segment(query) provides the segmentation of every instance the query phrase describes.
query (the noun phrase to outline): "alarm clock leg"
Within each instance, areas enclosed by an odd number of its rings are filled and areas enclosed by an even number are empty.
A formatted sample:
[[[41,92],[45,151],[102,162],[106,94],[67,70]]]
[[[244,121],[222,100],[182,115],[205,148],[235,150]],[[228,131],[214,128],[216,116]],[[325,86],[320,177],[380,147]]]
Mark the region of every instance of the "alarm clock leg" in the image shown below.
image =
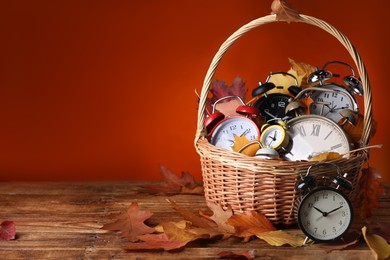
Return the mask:
[[[309,241],[310,240],[308,236],[306,236],[304,240],[303,245],[306,245]]]

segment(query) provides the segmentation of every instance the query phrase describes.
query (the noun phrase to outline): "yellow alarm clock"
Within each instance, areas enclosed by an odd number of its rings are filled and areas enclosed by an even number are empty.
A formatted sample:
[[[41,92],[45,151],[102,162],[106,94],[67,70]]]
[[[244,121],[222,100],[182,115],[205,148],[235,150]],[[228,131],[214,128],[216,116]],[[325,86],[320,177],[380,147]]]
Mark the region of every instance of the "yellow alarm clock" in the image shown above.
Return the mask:
[[[289,136],[286,130],[287,130],[287,126],[285,122],[279,120],[277,124],[264,124],[261,128],[261,132],[260,141],[263,147],[268,147],[277,150],[286,150],[290,140]]]

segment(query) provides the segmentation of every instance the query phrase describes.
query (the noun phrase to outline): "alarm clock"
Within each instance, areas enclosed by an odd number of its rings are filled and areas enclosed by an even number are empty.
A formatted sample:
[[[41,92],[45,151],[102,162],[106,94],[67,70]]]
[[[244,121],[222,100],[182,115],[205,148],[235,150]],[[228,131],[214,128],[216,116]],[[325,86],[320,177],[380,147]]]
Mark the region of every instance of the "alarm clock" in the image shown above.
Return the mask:
[[[303,160],[308,160],[317,155],[326,152],[336,152],[340,154],[347,154],[351,149],[351,144],[349,138],[341,127],[336,123],[328,118],[317,115],[311,114],[309,115],[302,115],[291,119],[287,121],[288,130],[287,130],[290,139],[290,143],[283,156],[285,159],[294,161]]]
[[[330,61],[325,64],[322,69],[316,71],[311,74],[308,79],[309,83],[319,83],[318,87],[333,90],[332,92],[322,92],[314,90],[311,94],[311,97],[313,101],[310,105],[310,113],[324,116],[329,118],[335,122],[339,122],[343,117],[340,113],[341,110],[349,109],[357,114],[359,113],[359,106],[353,94],[360,96],[363,94],[363,88],[359,79],[355,76],[355,72],[349,64],[339,61]],[[335,63],[340,64],[348,67],[352,71],[352,75],[348,75],[342,79],[346,87],[340,85],[333,82],[323,83],[323,81],[328,80],[334,77],[339,77],[339,74],[334,74],[324,69],[328,66]]]
[[[281,151],[285,151],[289,143],[290,138],[286,130],[288,128],[285,122],[284,121],[278,120],[277,124],[271,124],[267,123],[262,125],[261,130],[260,141],[263,147],[266,147]]]
[[[332,242],[344,236],[348,231],[353,221],[354,214],[352,204],[348,197],[344,194],[340,188],[352,190],[352,184],[346,178],[347,174],[341,175],[340,168],[335,164],[326,162],[322,162],[309,167],[305,176],[301,176],[301,178],[296,185],[297,190],[304,196],[298,206],[297,215],[298,223],[299,227],[307,237],[305,240],[310,239],[316,242]],[[320,167],[318,166],[326,167],[326,170],[334,166],[337,170],[337,175],[331,179],[330,184],[317,187],[310,189],[316,185],[316,180],[314,176],[309,173],[313,167]],[[334,184],[336,187],[329,186]]]
[[[271,72],[264,83],[259,82],[259,86],[252,91],[252,96],[259,99],[254,103],[254,107],[258,108],[263,119],[266,122],[272,119],[283,118],[285,117],[285,109],[288,103],[290,98],[298,94],[302,90],[298,85],[298,81],[295,76],[289,73],[285,72]],[[287,94],[285,93],[286,91],[280,91],[285,89],[285,86],[277,86],[273,83],[269,81],[273,75],[277,74],[282,74],[293,78],[295,82],[295,85],[289,86],[287,89]],[[279,89],[281,90],[274,93],[268,94],[269,90],[270,91],[274,89]]]
[[[205,122],[205,126],[209,133],[209,137],[210,143],[218,147],[226,149],[232,151],[232,147],[235,141],[235,136],[245,136],[249,140],[258,140],[260,135],[260,130],[256,123],[252,120],[259,116],[259,111],[254,107],[245,105],[241,98],[237,96],[226,96],[216,101],[213,106],[213,110],[211,114],[206,118]],[[229,98],[235,98],[239,99],[242,104],[236,108],[236,112],[240,115],[234,115],[225,117],[222,113],[215,111],[215,107],[217,103],[223,100]]]

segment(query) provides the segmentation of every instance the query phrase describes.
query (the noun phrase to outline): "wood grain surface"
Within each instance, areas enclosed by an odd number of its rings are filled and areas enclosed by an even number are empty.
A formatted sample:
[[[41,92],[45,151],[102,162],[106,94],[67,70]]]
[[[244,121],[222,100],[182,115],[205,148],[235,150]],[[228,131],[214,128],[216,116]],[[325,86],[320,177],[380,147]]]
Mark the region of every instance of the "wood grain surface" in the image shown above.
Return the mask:
[[[346,249],[329,251],[317,244],[305,247],[295,248],[287,246],[275,247],[269,245],[258,238],[245,243],[235,237],[221,241],[195,241],[189,244],[184,249],[169,251],[158,250],[150,251],[127,251],[123,249],[127,241],[117,233],[101,229],[103,224],[111,222],[111,214],[127,209],[135,200],[143,210],[147,209],[155,213],[147,223],[153,225],[164,221],[181,220],[179,214],[173,210],[167,200],[168,196],[156,196],[139,193],[139,188],[147,183],[135,182],[76,183],[24,182],[2,182],[0,186],[0,221],[11,220],[16,223],[17,234],[15,240],[7,241],[0,241],[0,259],[218,259],[218,253],[225,251],[239,252],[251,249],[256,250],[256,259],[374,259],[369,249],[363,240]],[[171,197],[179,206],[195,211],[206,208],[204,197],[197,195],[176,195]],[[385,195],[380,198],[380,208],[375,210],[370,225],[390,222],[390,198]],[[287,228],[292,232],[301,233],[297,226]],[[354,225],[356,229],[360,229],[363,224],[358,219]],[[390,184],[384,184],[386,191],[390,190]]]

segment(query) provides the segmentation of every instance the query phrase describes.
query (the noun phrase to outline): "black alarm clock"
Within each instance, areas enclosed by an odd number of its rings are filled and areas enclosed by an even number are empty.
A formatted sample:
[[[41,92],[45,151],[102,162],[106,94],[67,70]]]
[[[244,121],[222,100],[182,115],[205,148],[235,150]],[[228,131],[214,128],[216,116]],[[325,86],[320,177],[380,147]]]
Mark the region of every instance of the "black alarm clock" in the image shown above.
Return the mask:
[[[295,96],[302,90],[298,85],[298,81],[295,76],[289,73],[285,72],[271,72],[268,76],[265,83],[259,83],[259,86],[252,91],[252,96],[260,98],[254,103],[254,107],[258,108],[264,121],[267,122],[270,120],[281,119],[285,117],[285,108],[289,102],[290,98]],[[269,81],[273,75],[282,74],[293,78],[296,84],[288,87],[282,86],[277,86],[273,83]],[[273,89],[272,93],[268,93]]]

